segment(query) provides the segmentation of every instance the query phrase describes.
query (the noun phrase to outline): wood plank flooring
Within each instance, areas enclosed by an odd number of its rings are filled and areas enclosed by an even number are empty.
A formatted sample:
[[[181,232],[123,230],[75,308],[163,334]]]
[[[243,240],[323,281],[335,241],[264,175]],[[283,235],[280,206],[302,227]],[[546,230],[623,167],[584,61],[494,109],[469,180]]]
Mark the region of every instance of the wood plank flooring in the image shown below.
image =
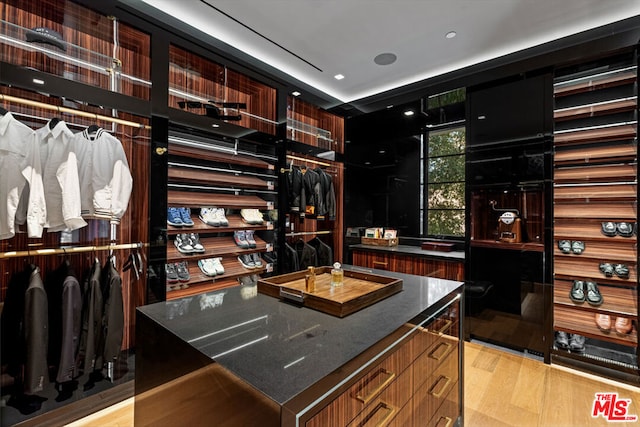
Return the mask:
[[[554,365],[548,365],[536,360],[476,343],[465,342],[465,426],[470,427],[569,427],[606,426],[611,424],[601,417],[593,419],[591,415],[595,392],[617,392],[620,398],[631,399],[628,414],[640,416],[640,388],[634,387]],[[133,413],[134,399],[130,399],[68,425],[72,427],[133,427]],[[614,422],[617,426],[640,425],[640,421],[635,423]]]

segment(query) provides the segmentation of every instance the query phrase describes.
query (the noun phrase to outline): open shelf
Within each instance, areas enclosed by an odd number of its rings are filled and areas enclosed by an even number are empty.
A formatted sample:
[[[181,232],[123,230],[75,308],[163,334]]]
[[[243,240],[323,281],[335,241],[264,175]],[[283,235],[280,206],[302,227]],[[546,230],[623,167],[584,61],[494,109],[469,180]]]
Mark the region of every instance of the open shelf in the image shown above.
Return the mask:
[[[562,82],[554,84],[554,96],[557,97],[572,95],[574,94],[602,89],[634,83],[636,80],[636,70],[629,70],[612,73],[607,75],[587,77],[582,79],[577,79],[570,82]]]
[[[570,185],[554,186],[554,198],[556,202],[561,201],[575,201],[580,200],[587,205],[592,201],[602,200],[629,201],[635,201],[637,196],[637,186],[633,184],[623,183],[616,183],[612,184],[590,185],[577,184],[579,185]],[[583,208],[588,209],[588,205]]]
[[[631,263],[635,264],[637,261],[636,242],[627,242],[617,241],[613,242],[599,241],[591,241],[583,237],[579,237],[571,239],[585,242],[585,251],[581,254],[576,254],[572,253],[566,254],[559,249],[557,244],[560,239],[555,239],[554,253],[554,257],[563,258],[573,258],[587,262],[599,262],[604,259],[614,259],[619,263]]]
[[[217,280],[211,280],[204,282],[199,282],[187,283],[188,287],[183,289],[175,289],[167,290],[167,299],[172,300],[202,294],[206,292],[218,291],[238,285],[237,278],[221,278]]]
[[[175,167],[168,168],[168,177],[170,181],[174,182],[209,185],[221,185],[241,188],[268,189],[269,185],[267,181],[253,176],[239,174],[229,173],[213,172],[204,170]]]
[[[605,221],[626,221],[635,223],[637,216],[637,202],[617,202],[599,203],[597,202],[591,203],[587,206],[583,203],[560,203],[556,202],[554,209],[554,218],[580,219],[599,219]]]
[[[498,249],[520,251],[525,251],[544,252],[544,245],[541,243],[530,242],[522,243],[513,243],[491,240],[477,240],[475,239],[470,241],[470,245],[473,247]]]
[[[230,258],[224,259],[221,262],[225,270],[225,273],[211,277],[204,274],[197,265],[197,261],[189,262],[188,267],[190,278],[189,282],[185,282],[190,288],[195,285],[209,283],[214,283],[230,279],[235,280],[241,277],[254,274],[263,274],[266,270],[266,261],[263,260],[263,265],[261,268],[249,269],[243,267],[237,259]]]
[[[624,335],[620,335],[613,331],[607,333],[599,330],[595,322],[595,313],[589,311],[577,310],[572,307],[566,307],[562,305],[555,305],[554,310],[554,329],[584,336],[604,341],[607,341],[626,346],[636,347],[638,342],[637,337],[637,330],[635,324],[631,333]]]
[[[573,144],[580,144],[590,142],[601,142],[623,140],[635,138],[636,134],[636,125],[621,124],[607,127],[593,129],[569,131],[570,132],[556,133],[554,136],[554,143],[558,146]]]
[[[631,141],[620,141],[622,142],[608,143],[605,145],[597,145],[586,147],[580,147],[580,149],[568,149],[556,150],[554,157],[554,164],[557,166],[595,163],[635,161],[637,156],[637,152],[635,144]]]
[[[171,190],[168,193],[168,205],[171,207],[187,207],[191,208],[210,207],[224,207],[230,209],[254,208],[263,210],[272,208],[270,203],[256,196],[195,192]]]
[[[554,303],[566,306],[572,308],[591,312],[595,315],[596,312],[608,314],[615,316],[619,315],[633,319],[637,318],[637,292],[633,289],[602,285],[598,283],[598,288],[603,298],[603,304],[597,307],[591,306],[586,302],[579,304],[575,303],[570,299],[569,294],[572,286],[572,282],[560,281],[554,281]]]
[[[246,156],[222,151],[216,151],[213,146],[209,149],[186,146],[181,144],[169,142],[169,154],[175,156],[185,157],[207,161],[251,167],[262,169],[271,170],[275,169],[274,165],[263,160],[255,157]]]
[[[554,111],[554,120],[558,121],[579,119],[589,117],[608,114],[613,114],[628,111],[633,111],[637,105],[637,100],[634,96],[633,98],[618,100],[607,101],[586,105],[581,105],[573,107],[565,108]]]
[[[627,264],[629,268],[629,279],[623,279],[616,276],[611,277],[607,277],[598,269],[601,262],[617,263],[615,259],[608,258],[600,260],[590,260],[586,262],[580,259],[572,258],[559,257],[554,260],[555,268],[555,277],[570,280],[591,280],[600,283],[604,283],[622,286],[637,287],[637,275],[635,262]]]
[[[194,222],[194,226],[190,227],[175,227],[167,224],[167,235],[174,235],[182,233],[209,233],[228,232],[238,230],[266,230],[273,229],[273,224],[269,224],[266,220],[263,225],[253,225],[245,223],[242,219],[240,215],[225,215],[230,225],[217,227],[208,225],[202,222],[198,216],[199,215],[192,215],[192,221]]]
[[[175,246],[173,240],[170,240],[167,245],[167,258],[168,262],[176,262],[193,260],[197,263],[197,260],[216,257],[235,256],[242,254],[257,252],[267,252],[267,243],[258,237],[254,236],[256,243],[256,248],[247,249],[243,249],[237,246],[234,241],[232,236],[226,236],[224,237],[212,237],[200,238],[200,243],[206,248],[204,253],[183,254],[179,252]]]
[[[637,241],[637,236],[623,237],[618,235],[611,237],[602,234],[601,229],[601,220],[583,220],[577,221],[573,219],[556,219],[554,226],[554,237],[556,241],[561,239],[598,241],[615,243],[617,247],[619,244],[626,245],[627,249],[635,249]]]
[[[637,164],[616,164],[618,165],[586,166],[560,168],[556,168],[554,172],[554,183],[596,182],[605,182],[620,181],[635,182],[637,178]]]

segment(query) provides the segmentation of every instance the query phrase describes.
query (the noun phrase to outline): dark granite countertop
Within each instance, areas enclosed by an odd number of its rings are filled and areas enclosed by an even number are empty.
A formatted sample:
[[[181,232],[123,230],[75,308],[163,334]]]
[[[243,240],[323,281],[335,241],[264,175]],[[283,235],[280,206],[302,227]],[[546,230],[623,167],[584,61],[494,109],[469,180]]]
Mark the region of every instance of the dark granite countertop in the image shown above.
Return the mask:
[[[245,287],[239,286],[223,290],[141,307],[138,310],[278,403],[283,404],[396,330],[406,322],[433,306],[460,287],[461,282],[345,266],[345,270],[367,271],[403,279],[403,291],[342,319],[307,308],[302,308],[256,292],[256,286]]]
[[[448,252],[425,250],[418,246],[404,245],[391,246],[391,247],[360,244],[349,245],[350,249],[363,249],[382,252],[417,255],[432,258],[438,258],[455,261],[465,261],[465,255],[464,251],[454,251]]]

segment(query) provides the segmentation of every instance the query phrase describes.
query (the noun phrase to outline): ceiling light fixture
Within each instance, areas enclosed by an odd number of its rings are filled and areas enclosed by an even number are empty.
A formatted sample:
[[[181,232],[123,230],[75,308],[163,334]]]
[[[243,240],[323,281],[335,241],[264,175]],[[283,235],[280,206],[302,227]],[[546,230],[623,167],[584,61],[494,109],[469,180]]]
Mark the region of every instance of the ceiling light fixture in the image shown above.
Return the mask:
[[[382,53],[378,55],[374,58],[374,62],[379,65],[389,65],[397,61],[397,57],[394,53],[388,52],[386,53]]]
[[[218,124],[212,124],[212,127],[214,128],[218,128],[221,126]]]
[[[404,115],[407,116],[412,116],[414,115],[414,111],[412,110],[406,110],[405,112],[404,110]]]
[[[338,74],[334,75],[334,77],[336,80],[341,80],[345,78],[346,77],[342,74]]]
[[[384,154],[387,152],[384,150],[379,150],[378,153],[380,154]]]
[[[363,163],[366,165],[370,165],[372,163],[368,161],[367,161]]]
[[[34,84],[43,85],[45,84],[45,81],[41,79],[33,78],[32,81]]]
[[[455,37],[456,37],[457,33],[456,31],[448,31],[445,36],[447,39],[451,39]]]
[[[294,91],[290,94],[293,96],[297,97],[301,95],[302,94],[298,91]]]
[[[391,104],[389,105],[387,105],[386,108],[389,109],[393,107],[395,105]]]

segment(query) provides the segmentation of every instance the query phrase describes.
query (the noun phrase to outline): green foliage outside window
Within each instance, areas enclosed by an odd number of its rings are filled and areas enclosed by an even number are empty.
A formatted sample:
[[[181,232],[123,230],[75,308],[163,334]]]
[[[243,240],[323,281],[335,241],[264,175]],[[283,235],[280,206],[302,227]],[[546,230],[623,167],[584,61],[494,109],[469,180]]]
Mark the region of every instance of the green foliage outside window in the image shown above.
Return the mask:
[[[428,144],[427,183],[427,235],[462,236],[465,232],[465,158],[464,154],[465,144],[465,128],[454,128],[430,133]]]

